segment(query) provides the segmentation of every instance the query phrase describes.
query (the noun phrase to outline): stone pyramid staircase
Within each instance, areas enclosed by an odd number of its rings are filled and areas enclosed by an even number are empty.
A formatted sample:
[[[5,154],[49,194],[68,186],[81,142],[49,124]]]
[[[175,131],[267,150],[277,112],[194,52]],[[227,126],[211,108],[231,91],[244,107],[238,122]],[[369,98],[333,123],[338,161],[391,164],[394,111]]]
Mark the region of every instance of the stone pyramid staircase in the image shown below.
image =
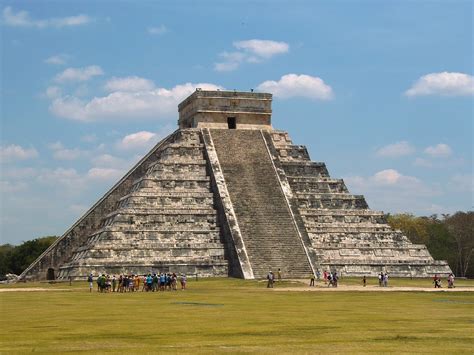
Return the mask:
[[[252,268],[254,276],[258,278],[264,278],[270,270],[276,271],[279,267],[284,277],[306,277],[313,272],[310,265],[284,195],[260,130],[232,130],[210,129],[212,138],[219,160],[244,242]]]

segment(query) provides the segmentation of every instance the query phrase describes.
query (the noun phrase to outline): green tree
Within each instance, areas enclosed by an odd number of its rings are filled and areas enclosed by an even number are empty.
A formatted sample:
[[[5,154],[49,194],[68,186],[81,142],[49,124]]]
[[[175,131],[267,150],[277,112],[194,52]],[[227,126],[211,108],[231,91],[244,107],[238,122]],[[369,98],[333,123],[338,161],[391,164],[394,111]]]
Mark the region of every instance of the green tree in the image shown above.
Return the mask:
[[[456,264],[455,268],[457,274],[463,277],[468,275],[473,276],[469,273],[471,264],[472,267],[474,257],[473,253],[474,247],[474,212],[470,211],[468,212],[456,212],[453,216],[448,216],[444,219],[444,223],[455,241],[456,245]]]
[[[47,236],[24,242],[18,246],[12,246],[8,244],[2,245],[0,247],[0,277],[4,278],[6,273],[13,273],[18,275],[22,272],[40,255],[58,238],[55,236]]]
[[[446,225],[439,219],[430,217],[430,223],[428,226],[429,241],[426,244],[427,247],[434,259],[439,260],[447,260],[452,270],[455,271],[455,266],[457,261],[456,254],[456,243],[453,237],[449,231]]]
[[[410,240],[412,243],[421,244],[427,244],[429,239],[429,234],[428,227],[430,223],[429,219],[425,219],[418,217],[416,217],[411,214],[403,213],[405,214],[388,215],[387,220],[389,224],[392,228],[401,230]]]
[[[0,279],[3,279],[7,273],[10,273],[10,264],[11,256],[12,252],[15,247],[9,244],[3,244],[5,245],[0,245]]]

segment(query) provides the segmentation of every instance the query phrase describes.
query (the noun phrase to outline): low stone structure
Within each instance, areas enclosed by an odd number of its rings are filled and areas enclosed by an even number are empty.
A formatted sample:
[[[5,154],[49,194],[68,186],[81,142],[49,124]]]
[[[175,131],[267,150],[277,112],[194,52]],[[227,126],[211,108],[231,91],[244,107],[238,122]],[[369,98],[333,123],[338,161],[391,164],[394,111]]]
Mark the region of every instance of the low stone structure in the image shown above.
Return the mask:
[[[335,270],[345,275],[375,275],[383,271],[395,276],[425,277],[434,274],[447,274],[451,272],[446,262],[433,260],[425,246],[412,244],[401,232],[392,230],[385,220],[383,213],[370,210],[363,196],[350,194],[343,180],[331,178],[324,163],[312,162],[304,146],[293,144],[286,132],[274,130],[271,125],[271,94],[198,90],[179,105],[179,129],[160,142],[61,237],[19,276],[23,279],[32,279],[82,277],[90,273],[129,274],[168,271],[206,276],[231,276],[249,279],[263,278],[270,269],[280,269],[283,275],[294,277],[306,277],[318,271]]]

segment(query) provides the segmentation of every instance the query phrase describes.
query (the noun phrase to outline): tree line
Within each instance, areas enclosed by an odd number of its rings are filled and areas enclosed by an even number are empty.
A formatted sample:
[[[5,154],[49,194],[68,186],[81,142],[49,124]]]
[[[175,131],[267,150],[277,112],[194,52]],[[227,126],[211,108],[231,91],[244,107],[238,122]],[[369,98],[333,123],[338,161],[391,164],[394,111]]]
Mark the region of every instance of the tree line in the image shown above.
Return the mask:
[[[425,244],[435,260],[446,260],[457,277],[474,277],[474,212],[457,212],[452,215],[432,215],[428,217],[418,217],[411,214],[404,214],[386,215],[388,222],[393,229],[400,229],[414,244]],[[56,240],[57,236],[47,236],[24,242],[17,246],[6,244],[0,245],[0,279],[4,279],[7,273],[19,274],[23,271]]]
[[[428,217],[419,217],[409,214],[403,214],[387,215],[388,222],[392,228],[401,230],[413,243],[426,245],[433,258],[437,260],[447,260],[450,267],[456,276],[474,278],[474,211],[467,212],[457,212],[452,215],[444,214],[440,217],[435,214]]]
[[[0,279],[5,279],[5,275],[9,273],[19,275],[39,256],[58,238],[55,236],[46,236],[24,242],[18,246],[14,246],[10,244],[6,244],[0,245]]]

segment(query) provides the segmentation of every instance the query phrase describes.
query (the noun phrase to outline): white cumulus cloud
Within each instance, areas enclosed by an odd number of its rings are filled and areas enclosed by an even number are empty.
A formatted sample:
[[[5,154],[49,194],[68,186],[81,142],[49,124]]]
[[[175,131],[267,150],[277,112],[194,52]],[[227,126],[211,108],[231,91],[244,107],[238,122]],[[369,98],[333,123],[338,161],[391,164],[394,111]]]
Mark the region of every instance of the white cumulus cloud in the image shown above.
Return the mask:
[[[56,86],[50,86],[49,88],[48,86],[44,94],[47,98],[53,99],[61,96],[62,95],[62,91],[60,87]]]
[[[59,142],[52,143],[48,145],[49,147],[53,152],[53,156],[55,160],[64,160],[69,161],[76,160],[83,157],[88,156],[89,152],[76,148],[69,149],[64,147],[62,143],[58,141]]]
[[[27,11],[15,11],[9,6],[4,8],[2,13],[3,21],[2,21],[5,25],[15,27],[24,27],[41,28],[39,29],[50,27],[61,28],[63,27],[83,25],[88,23],[92,20],[89,16],[82,14],[74,16],[62,17],[57,18],[39,19],[32,19]]]
[[[87,173],[87,177],[88,179],[97,180],[114,181],[121,177],[124,173],[124,171],[120,169],[108,168],[91,168]]]
[[[450,178],[450,184],[453,189],[453,190],[471,193],[474,193],[474,175],[470,174],[456,174]]]
[[[234,42],[233,44],[235,48],[247,51],[257,56],[265,58],[269,58],[275,55],[280,54],[287,53],[289,50],[289,46],[287,43],[268,40],[250,39],[252,40],[238,41]]]
[[[0,146],[0,160],[4,161],[23,160],[35,158],[39,155],[35,148],[25,148],[18,145],[13,144],[6,146]]]
[[[75,169],[71,168],[64,168],[60,167],[55,169],[43,169],[37,177],[37,180],[42,183],[53,185],[59,184],[71,187],[77,187],[78,183],[81,179],[80,175]]]
[[[438,73],[431,73],[423,76],[418,79],[411,88],[406,91],[404,95],[411,96],[425,96],[429,95],[452,96],[470,96],[474,95],[474,77],[471,75],[455,72],[442,72]]]
[[[224,88],[213,84],[205,83],[192,84],[194,83],[185,83],[187,84],[178,85],[170,89],[162,88],[155,88],[151,90],[146,90],[134,92],[116,91],[102,97],[95,97],[88,101],[80,99],[74,96],[67,96],[54,99],[50,106],[50,111],[57,116],[69,119],[81,121],[114,120],[119,119],[125,120],[129,119],[134,120],[147,118],[160,119],[170,119],[176,117],[178,104],[185,98],[194,92],[198,88],[205,90],[215,90]]]
[[[162,35],[168,32],[168,30],[166,26],[162,24],[163,25],[161,25],[157,27],[149,27],[147,30],[149,34],[154,35]]]
[[[219,54],[221,61],[214,64],[214,69],[221,72],[226,71],[231,71],[235,70],[243,63],[258,63],[267,60],[276,55],[287,53],[289,50],[289,45],[285,42],[279,42],[270,40],[252,39],[251,40],[237,41],[233,42],[233,46],[239,51],[227,52],[225,51]]]
[[[415,177],[407,176],[403,175],[394,169],[386,169],[375,173],[373,177],[371,177],[371,181],[377,184],[382,185],[391,185],[402,184],[408,186],[420,183],[419,179]]]
[[[146,131],[141,131],[127,135],[121,139],[118,143],[118,148],[127,150],[140,149],[149,147],[156,142],[157,135],[154,133]]]
[[[94,167],[111,168],[123,168],[129,165],[128,164],[128,163],[122,159],[111,155],[109,154],[101,154],[92,158],[91,162]]]
[[[70,82],[81,82],[89,80],[95,76],[99,76],[104,74],[104,73],[100,66],[94,65],[81,68],[68,68],[63,71],[57,75],[54,80],[59,83]]]
[[[440,158],[444,158],[448,157],[452,154],[452,150],[450,146],[446,144],[442,143],[441,143],[434,146],[430,146],[425,149],[424,152],[432,157]]]
[[[67,61],[68,56],[64,54],[58,54],[60,55],[55,55],[48,58],[43,61],[47,64],[56,65],[65,65]]]
[[[402,141],[392,144],[390,144],[381,148],[376,151],[376,156],[381,157],[397,157],[406,156],[411,154],[415,152],[415,148],[410,144],[406,141]]]
[[[136,76],[131,76],[127,77],[120,77],[122,78],[113,77],[112,79],[108,80],[104,87],[107,91],[111,92],[118,91],[127,91],[132,92],[147,91],[152,90],[155,86],[152,80],[143,78]]]
[[[410,175],[405,175],[394,169],[384,169],[368,177],[360,176],[346,176],[344,180],[352,193],[357,194],[363,194],[373,209],[380,210],[384,210],[391,213],[396,212],[426,213],[433,204],[433,197],[441,194],[440,186],[431,185],[424,182],[418,178]]]
[[[320,78],[307,75],[288,74],[281,77],[279,81],[264,81],[256,87],[260,91],[272,93],[275,97],[283,98],[298,97],[304,97],[312,99],[327,100],[332,99],[334,95],[332,88],[328,85]]]

